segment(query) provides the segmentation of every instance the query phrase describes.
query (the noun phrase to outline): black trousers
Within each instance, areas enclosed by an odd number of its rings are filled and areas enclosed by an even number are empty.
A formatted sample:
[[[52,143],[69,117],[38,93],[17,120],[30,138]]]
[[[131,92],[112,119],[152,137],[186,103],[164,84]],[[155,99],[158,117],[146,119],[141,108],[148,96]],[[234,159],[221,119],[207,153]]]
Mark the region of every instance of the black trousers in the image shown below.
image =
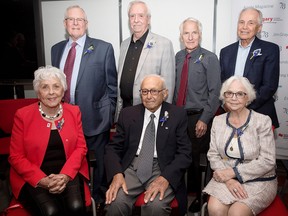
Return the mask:
[[[110,136],[110,130],[109,130],[94,136],[85,136],[86,142],[89,150],[93,150],[95,154],[96,162],[96,167],[94,167],[93,180],[93,189],[92,196],[94,199],[96,203],[105,203],[105,195],[108,188],[108,184],[106,178],[106,174],[104,164],[104,156],[105,146],[108,144]]]
[[[207,130],[205,134],[201,137],[197,139],[195,131],[196,124],[199,119],[201,115],[201,113],[191,114],[192,113],[188,114],[188,133],[192,146],[192,163],[188,170],[187,179],[187,186],[188,192],[196,192],[196,196],[199,200],[201,196],[201,179],[200,158],[200,154],[203,153],[207,154],[208,148],[209,150],[210,137],[210,133],[212,122],[210,122],[207,126]]]
[[[82,216],[86,216],[86,211],[84,193],[84,187],[82,179],[77,175],[72,182],[71,180],[66,186],[65,190],[60,194],[52,194],[46,189],[38,187],[36,189],[27,183],[24,186],[21,191],[19,199],[22,204],[23,204],[25,208],[31,212],[33,216]]]

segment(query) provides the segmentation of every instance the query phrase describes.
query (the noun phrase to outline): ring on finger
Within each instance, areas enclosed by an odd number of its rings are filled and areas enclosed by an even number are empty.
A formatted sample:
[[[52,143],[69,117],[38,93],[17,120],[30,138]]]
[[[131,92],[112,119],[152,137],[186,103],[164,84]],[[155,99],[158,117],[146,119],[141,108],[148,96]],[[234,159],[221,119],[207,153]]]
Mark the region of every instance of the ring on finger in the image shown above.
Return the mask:
[[[236,194],[237,190],[235,187],[233,190]]]

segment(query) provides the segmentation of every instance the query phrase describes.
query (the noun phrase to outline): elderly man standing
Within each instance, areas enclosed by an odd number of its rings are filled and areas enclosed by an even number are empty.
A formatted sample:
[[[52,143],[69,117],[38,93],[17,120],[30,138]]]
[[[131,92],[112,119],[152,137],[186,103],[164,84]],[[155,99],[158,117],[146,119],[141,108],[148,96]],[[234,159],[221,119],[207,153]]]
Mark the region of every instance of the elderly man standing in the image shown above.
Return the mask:
[[[112,181],[106,195],[106,215],[131,215],[133,206],[139,194],[145,191],[145,196],[144,200],[146,204],[141,207],[141,214],[150,216],[155,215],[169,215],[171,211],[170,203],[176,195],[179,204],[180,214],[185,215],[187,208],[187,196],[184,178],[185,171],[191,165],[191,145],[187,133],[187,116],[185,110],[164,101],[168,96],[164,78],[158,75],[152,74],[145,77],[142,82],[140,92],[142,103],[137,105],[125,108],[121,111],[116,128],[116,133],[110,143],[106,146],[104,158],[108,181]]]
[[[141,99],[138,91],[140,87],[142,78],[148,74],[158,74],[164,77],[168,88],[170,92],[166,102],[172,102],[175,79],[175,63],[173,46],[171,41],[161,36],[151,32],[149,29],[151,17],[151,14],[149,9],[145,2],[135,0],[137,1],[131,1],[129,5],[128,15],[132,36],[123,41],[121,45],[120,52],[118,72],[118,87],[117,108],[116,112],[117,116],[122,108],[129,106],[136,105],[141,103]]]
[[[279,46],[273,43],[259,39],[256,35],[262,31],[262,22],[263,16],[261,11],[251,7],[249,7],[242,10],[239,16],[238,22],[237,33],[239,41],[229,45],[220,51],[221,78],[222,82],[234,75],[246,77],[254,87],[256,91],[256,99],[250,104],[248,108],[269,116],[272,120],[272,124],[275,128],[279,127],[278,119],[274,102],[275,102],[274,95],[278,89],[280,68],[280,53]]]
[[[209,148],[210,136],[210,131],[213,118],[220,104],[219,95],[221,85],[220,76],[220,65],[217,56],[213,53],[201,47],[200,45],[202,37],[202,25],[196,18],[187,18],[180,24],[180,37],[185,47],[176,54],[176,84],[173,101],[177,105],[184,108],[188,116],[188,132],[190,140],[192,144],[192,155],[193,161],[191,166],[188,170],[188,181],[187,185],[189,192],[196,192],[196,198],[188,210],[192,212],[200,212],[201,194],[201,181],[200,158],[200,154],[202,153],[206,154]]]
[[[92,38],[87,35],[88,25],[87,15],[83,9],[77,5],[72,5],[66,9],[63,22],[66,30],[69,35],[69,39],[61,41],[51,47],[51,55],[52,65],[61,69],[65,72],[67,81],[67,90],[64,97],[65,102],[71,103],[79,106],[82,114],[83,128],[87,145],[89,149],[95,152],[95,157],[97,161],[97,165],[94,170],[93,187],[93,191],[92,195],[96,202],[97,210],[100,216],[105,202],[105,195],[107,188],[107,183],[105,178],[104,161],[103,157],[105,146],[109,141],[110,135],[110,129],[114,122],[117,94],[117,74],[114,55],[114,50],[111,44],[102,40]]]

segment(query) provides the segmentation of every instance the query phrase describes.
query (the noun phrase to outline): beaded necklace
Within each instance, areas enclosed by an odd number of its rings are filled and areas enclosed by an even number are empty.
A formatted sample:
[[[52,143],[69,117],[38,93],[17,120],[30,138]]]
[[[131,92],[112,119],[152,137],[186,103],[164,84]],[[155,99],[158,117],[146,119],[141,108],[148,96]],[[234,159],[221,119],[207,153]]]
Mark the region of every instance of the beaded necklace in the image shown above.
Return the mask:
[[[57,113],[53,116],[50,116],[45,113],[44,112],[42,109],[41,103],[40,102],[38,103],[39,107],[39,111],[43,117],[49,119],[49,120],[53,120],[58,117],[60,116],[60,115],[63,111],[62,105],[60,103],[59,105],[59,109]]]

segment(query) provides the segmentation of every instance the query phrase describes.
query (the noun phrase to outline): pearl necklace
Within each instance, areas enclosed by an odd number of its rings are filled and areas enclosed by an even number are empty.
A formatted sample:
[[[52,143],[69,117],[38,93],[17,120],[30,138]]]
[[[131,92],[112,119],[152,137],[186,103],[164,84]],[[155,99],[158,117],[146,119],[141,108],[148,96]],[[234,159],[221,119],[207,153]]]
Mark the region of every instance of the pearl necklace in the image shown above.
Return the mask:
[[[58,117],[60,116],[60,115],[63,111],[62,105],[60,103],[59,105],[59,109],[57,113],[53,116],[50,116],[45,113],[44,112],[42,109],[41,103],[39,101],[39,111],[43,117],[49,119],[49,120],[53,120]]]

